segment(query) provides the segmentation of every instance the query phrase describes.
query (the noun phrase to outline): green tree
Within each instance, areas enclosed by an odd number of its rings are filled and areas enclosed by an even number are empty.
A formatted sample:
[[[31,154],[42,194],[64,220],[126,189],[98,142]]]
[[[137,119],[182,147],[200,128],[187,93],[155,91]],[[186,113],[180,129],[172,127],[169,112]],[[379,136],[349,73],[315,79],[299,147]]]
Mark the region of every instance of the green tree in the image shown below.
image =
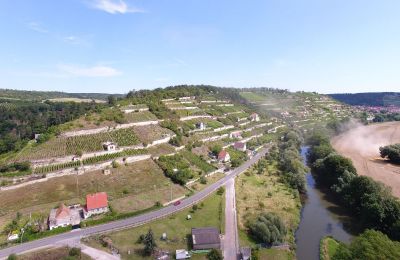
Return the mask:
[[[155,241],[153,232],[150,228],[145,236],[144,236],[143,240],[143,244],[145,245],[144,249],[144,253],[147,255],[151,255],[157,247],[156,241]]]
[[[207,259],[212,260],[222,260],[223,258],[221,251],[216,249],[211,249],[211,250],[207,255]]]
[[[285,236],[287,232],[286,228],[284,224],[278,215],[273,213],[265,212],[259,215],[256,219],[248,224],[249,229],[251,233],[259,242],[264,243],[271,245],[275,243],[283,242]]]

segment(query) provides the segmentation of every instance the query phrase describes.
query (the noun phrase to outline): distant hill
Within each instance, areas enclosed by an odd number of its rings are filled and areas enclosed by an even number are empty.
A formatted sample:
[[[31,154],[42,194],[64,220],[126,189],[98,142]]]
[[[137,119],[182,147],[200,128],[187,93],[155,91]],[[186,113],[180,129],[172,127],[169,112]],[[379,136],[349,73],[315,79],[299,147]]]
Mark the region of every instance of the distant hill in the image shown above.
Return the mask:
[[[365,93],[343,94],[328,94],[333,98],[344,103],[351,105],[357,105],[380,106],[391,106],[391,105],[400,107],[400,93],[392,92],[376,92],[372,93]]]
[[[125,95],[119,94],[93,93],[69,93],[53,91],[30,91],[20,90],[4,89],[0,89],[0,99],[16,99],[29,100],[40,101],[49,99],[68,98],[91,99],[106,100],[108,96],[112,95],[116,97],[122,97]]]

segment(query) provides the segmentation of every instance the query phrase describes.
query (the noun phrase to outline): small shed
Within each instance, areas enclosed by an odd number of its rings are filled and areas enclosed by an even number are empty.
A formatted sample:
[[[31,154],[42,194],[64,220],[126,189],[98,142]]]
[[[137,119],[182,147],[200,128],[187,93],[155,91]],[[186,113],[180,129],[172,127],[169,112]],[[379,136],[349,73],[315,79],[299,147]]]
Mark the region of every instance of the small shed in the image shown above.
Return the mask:
[[[187,259],[191,257],[188,251],[187,251],[183,249],[180,249],[176,250],[176,259]]]
[[[103,174],[106,175],[110,175],[111,173],[111,169],[107,168],[103,170]]]
[[[241,258],[239,259],[244,260],[250,260],[251,258],[251,248],[249,247],[242,247],[240,250],[240,256]]]
[[[107,151],[115,151],[117,147],[116,143],[112,142],[107,142],[103,143],[103,148]]]

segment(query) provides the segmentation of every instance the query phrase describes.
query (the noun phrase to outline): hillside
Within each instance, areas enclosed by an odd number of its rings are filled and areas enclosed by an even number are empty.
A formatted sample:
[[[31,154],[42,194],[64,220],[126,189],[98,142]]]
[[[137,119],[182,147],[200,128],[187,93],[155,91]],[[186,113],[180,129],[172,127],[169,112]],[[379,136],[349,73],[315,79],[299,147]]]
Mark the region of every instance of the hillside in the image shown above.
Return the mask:
[[[291,93],[286,91],[270,89],[238,89],[207,86],[178,86],[161,89],[130,92],[127,97],[114,100],[112,104],[46,102],[15,100],[1,106],[3,118],[1,141],[14,140],[14,146],[4,150],[0,158],[0,195],[7,201],[1,211],[0,226],[4,226],[13,218],[16,211],[23,213],[35,212],[42,216],[59,203],[83,203],[86,194],[102,190],[109,194],[109,202],[113,209],[113,215],[105,219],[119,218],[136,211],[148,210],[202,189],[223,177],[225,170],[237,167],[250,158],[265,144],[280,137],[282,131],[288,127],[306,130],[320,124],[354,115],[354,111],[349,107],[341,104],[328,97],[312,93]],[[226,160],[222,149],[229,155],[230,159]],[[35,190],[33,195],[26,190]]]
[[[371,106],[395,106],[400,107],[400,93],[392,92],[378,92],[374,93],[366,93],[344,94],[329,94],[329,96],[339,101],[350,105]]]
[[[4,89],[0,89],[0,99],[22,100],[27,101],[27,100],[40,101],[51,99],[66,99],[71,98],[69,99],[97,100],[101,100],[105,101],[111,94],[99,93],[70,93],[54,91],[30,91],[20,90]],[[112,94],[113,96],[117,97],[121,97],[124,95],[118,94]]]

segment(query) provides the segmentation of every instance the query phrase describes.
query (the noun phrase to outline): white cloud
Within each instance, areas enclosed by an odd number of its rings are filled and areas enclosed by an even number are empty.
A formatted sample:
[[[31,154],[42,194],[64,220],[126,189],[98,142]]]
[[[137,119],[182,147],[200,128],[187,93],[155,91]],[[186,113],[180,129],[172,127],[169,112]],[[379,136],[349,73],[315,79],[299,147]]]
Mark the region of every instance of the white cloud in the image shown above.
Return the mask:
[[[73,45],[78,45],[89,46],[91,45],[87,38],[88,37],[82,37],[74,35],[68,35],[70,36],[66,36],[62,37],[62,40],[67,43]]]
[[[99,65],[91,67],[85,67],[73,65],[67,65],[63,64],[58,66],[59,70],[60,70],[65,73],[67,73],[73,76],[88,77],[111,77],[121,75],[122,73],[116,69],[111,67]]]
[[[143,10],[138,8],[133,7],[128,5],[125,1],[121,0],[93,0],[91,4],[92,7],[106,12],[111,14],[115,14],[120,13],[120,14],[131,13],[136,13],[143,12]]]
[[[48,33],[48,30],[47,30],[41,26],[41,24],[37,22],[30,22],[27,24],[28,28],[29,28],[34,31],[41,33]]]

